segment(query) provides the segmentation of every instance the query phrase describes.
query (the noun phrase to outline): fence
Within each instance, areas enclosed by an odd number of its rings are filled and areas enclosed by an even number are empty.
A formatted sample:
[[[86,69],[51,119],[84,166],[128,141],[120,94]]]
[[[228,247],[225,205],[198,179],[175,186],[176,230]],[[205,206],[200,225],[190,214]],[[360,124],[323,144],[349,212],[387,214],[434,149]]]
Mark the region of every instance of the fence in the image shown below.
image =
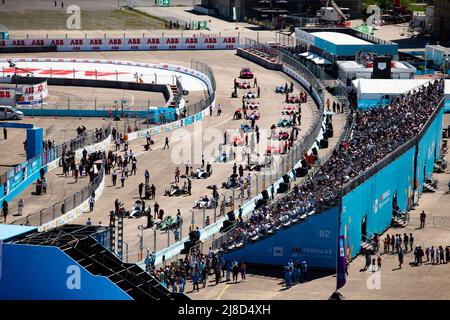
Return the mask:
[[[15,168],[5,173],[0,176],[0,184],[2,184],[19,172],[29,163],[33,163],[35,160],[40,159],[41,168],[49,163],[59,158],[65,153],[69,151],[72,152],[80,148],[93,144],[102,140],[110,134],[111,127],[109,125],[104,127],[98,132],[91,130],[86,132],[80,136],[76,138],[57,146],[53,147],[48,150],[44,150],[41,154],[26,162],[19,165]]]
[[[273,59],[278,60],[279,50],[270,46],[265,43],[262,43],[256,40],[249,38],[246,37],[244,43],[245,49],[249,49],[258,51],[264,54],[266,59]]]
[[[149,107],[162,107],[166,106],[167,102],[164,98],[155,98],[143,100],[131,100],[122,98],[120,99],[115,98],[107,99],[94,98],[88,99],[69,97],[59,97],[56,101],[54,99],[31,105],[24,105],[22,106],[32,111],[36,110],[37,116],[41,110],[46,109],[71,110],[90,110],[110,112],[115,110],[132,111],[136,111],[143,112],[147,111]]]
[[[187,30],[191,29],[192,25],[192,20],[188,16],[184,16],[180,14],[175,13],[174,11],[169,8],[155,7],[141,7],[136,9],[152,16],[157,17],[166,21],[165,27],[169,29],[182,29]]]
[[[97,189],[103,180],[104,172],[104,166],[102,166],[97,175],[92,182],[90,182],[88,186],[84,187],[81,191],[77,192],[61,201],[54,204],[50,207],[42,209],[34,213],[29,214],[26,216],[17,220],[15,220],[10,224],[21,225],[33,225],[40,226],[51,221],[60,216],[78,207],[84,202],[90,198]]]

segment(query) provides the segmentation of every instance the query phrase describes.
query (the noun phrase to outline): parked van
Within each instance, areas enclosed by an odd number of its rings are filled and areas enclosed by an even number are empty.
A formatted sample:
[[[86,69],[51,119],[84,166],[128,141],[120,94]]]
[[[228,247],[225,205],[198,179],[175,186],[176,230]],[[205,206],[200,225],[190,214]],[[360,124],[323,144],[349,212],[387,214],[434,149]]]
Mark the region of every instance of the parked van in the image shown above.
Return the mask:
[[[16,109],[12,106],[0,106],[0,120],[7,120],[12,119],[14,120],[23,119],[23,112]]]

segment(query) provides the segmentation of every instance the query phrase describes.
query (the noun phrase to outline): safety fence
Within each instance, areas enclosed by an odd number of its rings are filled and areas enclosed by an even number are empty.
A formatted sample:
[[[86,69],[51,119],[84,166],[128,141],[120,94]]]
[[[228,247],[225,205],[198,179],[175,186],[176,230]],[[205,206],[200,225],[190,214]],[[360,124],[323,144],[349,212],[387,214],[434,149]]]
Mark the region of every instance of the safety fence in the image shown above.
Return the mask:
[[[265,43],[260,42],[256,40],[246,37],[244,43],[244,47],[246,50],[250,50],[257,51],[260,56],[273,62],[275,62],[278,60],[279,50],[278,48],[275,48]]]
[[[61,157],[64,153],[71,152],[89,145],[91,145],[101,141],[110,134],[111,126],[109,125],[96,131],[94,130],[90,130],[60,145],[48,149],[44,149],[41,154],[19,165],[15,168],[5,173],[0,176],[0,184],[3,184],[15,176],[25,168],[29,165],[27,164],[39,162],[39,166],[38,170],[55,160]],[[27,174],[31,174],[30,170]]]
[[[80,191],[74,193],[63,200],[53,204],[52,206],[45,208],[21,218],[13,221],[11,224],[20,225],[30,225],[41,226],[57,218],[78,207],[93,196],[102,182],[104,177],[104,167],[102,166],[98,171],[98,173],[92,181]]]

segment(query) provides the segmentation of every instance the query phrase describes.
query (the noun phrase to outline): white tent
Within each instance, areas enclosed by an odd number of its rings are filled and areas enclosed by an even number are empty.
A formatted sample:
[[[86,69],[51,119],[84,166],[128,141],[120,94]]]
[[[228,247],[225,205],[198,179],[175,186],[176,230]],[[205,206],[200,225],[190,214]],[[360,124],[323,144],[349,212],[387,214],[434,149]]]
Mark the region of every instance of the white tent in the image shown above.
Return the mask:
[[[426,86],[430,80],[424,79],[357,79],[352,81],[353,85],[357,90],[358,99],[380,99],[384,96],[396,96],[400,95],[417,88],[425,84]]]
[[[357,91],[358,108],[363,109],[370,108],[376,106],[382,106],[391,102],[393,98],[418,88],[423,85],[428,85],[431,80],[423,79],[359,79],[351,81],[353,85]]]

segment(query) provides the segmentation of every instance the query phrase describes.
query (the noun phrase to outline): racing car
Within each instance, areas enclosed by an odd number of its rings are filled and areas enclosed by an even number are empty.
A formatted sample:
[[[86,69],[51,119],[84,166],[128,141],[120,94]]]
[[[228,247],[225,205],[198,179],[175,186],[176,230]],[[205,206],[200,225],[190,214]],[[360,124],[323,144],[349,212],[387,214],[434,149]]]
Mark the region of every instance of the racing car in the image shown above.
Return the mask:
[[[248,67],[243,67],[240,72],[240,78],[245,79],[252,79],[254,76],[253,71]]]

